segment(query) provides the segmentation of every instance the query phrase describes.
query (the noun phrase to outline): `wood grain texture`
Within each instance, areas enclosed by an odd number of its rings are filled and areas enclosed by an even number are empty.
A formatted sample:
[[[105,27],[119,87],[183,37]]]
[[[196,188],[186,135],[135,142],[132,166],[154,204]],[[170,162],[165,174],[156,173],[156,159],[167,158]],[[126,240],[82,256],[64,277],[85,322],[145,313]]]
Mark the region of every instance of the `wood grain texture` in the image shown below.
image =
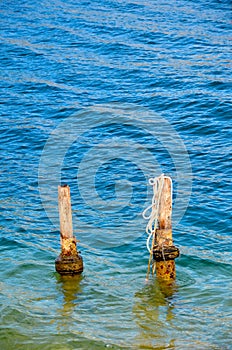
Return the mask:
[[[162,229],[171,229],[172,227],[172,217],[171,219],[172,213],[172,197],[171,199],[172,193],[171,186],[172,186],[170,178],[164,178],[163,188],[162,191],[160,203],[159,218],[159,228]]]
[[[168,177],[164,178],[164,182],[160,200],[159,215],[158,213],[159,223],[159,229],[156,230],[156,244],[158,245],[158,249],[162,251],[165,247],[173,245],[172,234],[172,186],[171,179]],[[174,280],[176,276],[175,265],[174,260],[170,260],[166,261],[156,261],[156,275],[158,279],[166,281],[170,281]]]
[[[67,184],[63,186],[58,186],[58,198],[59,208],[60,226],[60,230],[61,238],[63,239],[72,238],[73,236],[72,215],[71,205],[70,188]]]

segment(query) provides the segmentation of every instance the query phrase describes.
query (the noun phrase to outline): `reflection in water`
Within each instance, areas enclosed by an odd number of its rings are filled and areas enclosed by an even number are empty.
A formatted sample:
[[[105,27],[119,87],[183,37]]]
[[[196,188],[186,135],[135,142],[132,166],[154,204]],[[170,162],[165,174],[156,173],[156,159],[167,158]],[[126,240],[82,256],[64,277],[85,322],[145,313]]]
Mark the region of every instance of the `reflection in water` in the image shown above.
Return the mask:
[[[135,304],[133,308],[133,312],[135,316],[135,321],[139,328],[139,334],[137,338],[139,346],[139,349],[175,349],[174,340],[171,336],[175,316],[174,311],[173,299],[177,291],[176,283],[170,284],[155,279],[150,283],[144,286],[142,290],[135,293]]]
[[[63,318],[64,317],[70,316],[78,303],[78,294],[82,293],[81,282],[82,278],[83,279],[82,275],[67,276],[63,276],[57,275],[57,284],[59,291],[61,291],[63,295],[63,306],[61,310],[60,309],[60,314]]]

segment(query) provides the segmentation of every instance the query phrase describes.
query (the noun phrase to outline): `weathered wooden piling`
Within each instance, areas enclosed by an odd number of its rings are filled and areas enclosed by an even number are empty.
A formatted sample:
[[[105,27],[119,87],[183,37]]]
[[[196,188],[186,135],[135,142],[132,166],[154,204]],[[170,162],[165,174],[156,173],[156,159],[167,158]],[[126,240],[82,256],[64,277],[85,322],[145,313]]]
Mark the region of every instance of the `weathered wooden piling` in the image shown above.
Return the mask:
[[[159,207],[158,218],[158,227],[155,232],[155,237],[153,249],[153,257],[155,264],[155,269],[157,278],[161,280],[169,281],[173,281],[176,276],[175,263],[174,259],[179,256],[179,250],[173,245],[172,232],[172,180],[168,177],[163,177],[163,186],[161,191]]]
[[[74,275],[82,273],[83,269],[83,260],[76,247],[76,239],[73,234],[72,219],[71,200],[70,193],[70,189],[68,185],[64,185],[62,186],[58,186],[58,202],[59,206],[60,228],[61,250],[61,254],[56,258],[55,265],[56,271],[62,275]]]

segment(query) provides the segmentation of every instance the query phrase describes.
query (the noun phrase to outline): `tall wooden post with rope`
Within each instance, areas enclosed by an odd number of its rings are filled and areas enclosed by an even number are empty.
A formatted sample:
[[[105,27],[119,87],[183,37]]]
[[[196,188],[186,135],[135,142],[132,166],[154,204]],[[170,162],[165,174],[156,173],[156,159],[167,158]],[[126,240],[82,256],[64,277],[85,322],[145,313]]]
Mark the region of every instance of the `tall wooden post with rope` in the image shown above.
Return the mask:
[[[156,274],[157,278],[168,281],[174,280],[176,276],[175,263],[174,259],[179,255],[178,249],[173,245],[172,232],[172,223],[171,219],[172,213],[172,185],[170,177],[164,177],[163,186],[161,193],[159,209],[158,218],[159,226],[156,230],[155,235],[155,240],[153,248],[153,258],[155,262],[155,266]]]
[[[61,250],[61,254],[56,258],[55,265],[56,271],[62,275],[73,275],[80,274],[83,270],[83,262],[82,258],[76,248],[76,239],[73,234],[71,204],[70,189],[68,185],[58,186],[58,200],[59,206],[60,228]]]
[[[150,184],[153,185],[153,189],[154,193],[152,201],[152,205],[146,209],[151,209],[151,213],[149,217],[146,217],[144,211],[144,218],[149,219],[149,222],[146,229],[149,236],[147,246],[150,252],[147,277],[148,278],[150,269],[150,265],[153,259],[153,271],[156,271],[156,275],[158,279],[169,282],[175,280],[176,274],[174,259],[179,256],[179,249],[173,245],[172,232],[172,223],[171,219],[172,213],[172,182],[171,178],[162,174],[160,177],[154,179],[150,179]],[[149,248],[149,241],[152,236],[152,246]]]

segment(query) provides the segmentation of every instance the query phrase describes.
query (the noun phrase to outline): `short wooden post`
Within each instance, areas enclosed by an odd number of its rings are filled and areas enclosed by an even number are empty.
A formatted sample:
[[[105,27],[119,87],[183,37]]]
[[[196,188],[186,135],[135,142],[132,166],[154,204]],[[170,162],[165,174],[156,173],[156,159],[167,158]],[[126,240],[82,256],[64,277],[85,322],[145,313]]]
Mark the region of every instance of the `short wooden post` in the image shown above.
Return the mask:
[[[58,201],[59,207],[60,227],[61,249],[61,254],[57,258],[55,262],[56,271],[62,275],[71,275],[80,274],[83,270],[83,259],[79,254],[76,248],[76,239],[73,235],[72,218],[71,204],[70,189],[68,185],[64,185],[62,186],[58,186]]]
[[[160,201],[158,217],[159,227],[155,233],[155,244],[153,250],[153,257],[155,261],[156,267],[155,265],[156,274],[157,278],[163,280],[167,281],[171,281],[175,279],[176,275],[175,264],[174,259],[179,256],[179,250],[173,245],[172,232],[172,223],[171,219],[172,213],[172,183],[170,177],[164,177],[163,182],[163,186],[161,194]]]

